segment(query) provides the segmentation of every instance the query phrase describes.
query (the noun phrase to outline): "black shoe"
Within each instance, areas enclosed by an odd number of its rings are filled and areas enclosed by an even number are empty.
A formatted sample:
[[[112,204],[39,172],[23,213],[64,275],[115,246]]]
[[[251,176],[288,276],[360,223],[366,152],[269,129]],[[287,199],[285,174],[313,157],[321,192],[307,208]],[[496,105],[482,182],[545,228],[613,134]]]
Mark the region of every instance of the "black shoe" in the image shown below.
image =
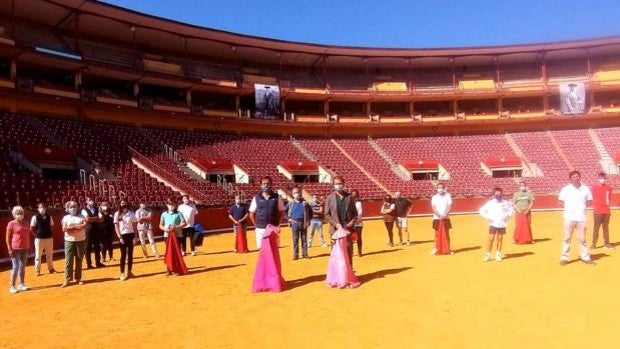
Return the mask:
[[[296,260],[299,258],[296,256],[295,256],[291,259]]]
[[[90,264],[88,264],[87,267],[87,269],[93,269],[93,266]]]
[[[304,256],[303,257],[303,258],[308,259],[310,259],[310,256],[306,255]]]
[[[105,265],[101,263],[97,263],[96,265],[96,269],[97,268],[105,267]]]

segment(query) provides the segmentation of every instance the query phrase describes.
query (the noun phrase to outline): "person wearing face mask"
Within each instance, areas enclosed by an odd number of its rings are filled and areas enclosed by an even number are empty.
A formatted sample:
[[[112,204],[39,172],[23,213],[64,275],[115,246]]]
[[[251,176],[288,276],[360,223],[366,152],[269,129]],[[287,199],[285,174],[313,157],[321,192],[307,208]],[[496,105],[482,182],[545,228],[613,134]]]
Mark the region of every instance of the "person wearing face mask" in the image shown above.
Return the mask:
[[[85,218],[80,212],[78,203],[74,201],[70,201],[66,203],[65,208],[68,214],[64,216],[61,222],[62,229],[64,233],[65,265],[65,280],[60,287],[64,287],[68,286],[70,282],[74,280],[80,285],[84,283],[82,279],[82,263],[86,247],[86,235],[85,230],[87,223]]]
[[[194,203],[190,199],[188,195],[182,195],[182,204],[178,206],[178,211],[183,215],[185,220],[187,224],[182,231],[184,237],[181,244],[182,254],[185,255],[186,253],[186,241],[188,237],[190,241],[190,245],[191,255],[194,256],[196,255],[195,250],[195,235],[196,231],[194,227],[195,225],[195,218],[198,212]]]
[[[256,247],[260,250],[266,226],[270,224],[276,227],[279,227],[284,211],[284,203],[277,193],[274,192],[272,188],[272,180],[270,176],[266,176],[261,179],[261,192],[259,193],[253,198],[249,208],[250,220],[255,227]]]
[[[13,294],[22,291],[29,290],[25,283],[25,270],[30,244],[30,228],[26,222],[24,214],[24,209],[20,206],[15,206],[12,210],[12,214],[14,219],[7,224],[6,231],[5,240],[8,252],[12,263],[12,267],[10,275],[9,292]],[[19,283],[16,287],[16,282],[19,277]]]
[[[153,233],[151,225],[151,210],[146,207],[146,204],[140,202],[139,208],[135,213],[136,218],[138,221],[137,225],[138,235],[140,243],[144,258],[148,258],[148,254],[146,246],[146,239],[148,239],[152,254],[157,258],[159,258],[159,254],[155,245]]]
[[[411,244],[410,237],[408,229],[408,216],[413,206],[411,201],[407,197],[402,196],[400,192],[395,192],[393,198],[395,206],[396,216],[396,225],[398,230],[399,242],[400,245],[405,245],[410,246]],[[403,241],[403,231],[406,235],[406,241]]]
[[[531,211],[534,201],[534,195],[526,186],[525,182],[520,182],[518,191],[513,194],[513,203],[515,208],[516,214],[515,232],[513,239],[516,244],[526,244],[533,243],[531,228]],[[525,227],[523,224],[525,221]]]
[[[393,228],[395,220],[396,220],[395,205],[390,195],[386,195],[381,206],[380,212],[383,216],[383,220],[388,234],[388,246],[392,247],[394,246],[393,239]]]
[[[180,247],[180,242],[183,237],[182,228],[186,226],[185,220],[182,214],[177,209],[176,201],[173,197],[169,197],[166,202],[167,211],[163,212],[160,217],[160,221],[159,228],[164,232],[164,236],[166,243],[166,248],[164,258],[164,262],[166,266],[166,272],[168,276],[174,273],[179,275],[183,275],[187,273],[187,268],[184,262]]]
[[[443,224],[443,230],[444,228],[448,247],[447,251],[452,254],[453,253],[450,249],[450,237],[449,232],[452,227],[449,215],[452,208],[452,197],[446,190],[445,186],[442,182],[437,185],[437,193],[432,196],[431,200],[431,204],[433,211],[433,219],[432,226],[435,233],[435,248],[431,251],[431,255],[436,255],[442,253],[437,247],[440,241],[440,224]]]
[[[590,252],[586,244],[585,230],[586,226],[586,208],[593,198],[590,189],[581,183],[581,176],[579,171],[570,171],[569,176],[571,183],[565,186],[560,192],[558,198],[564,208],[563,216],[564,222],[564,226],[562,252],[560,259],[560,265],[564,266],[568,264],[569,259],[570,245],[573,233],[577,235],[579,246],[581,261],[588,265],[594,266],[595,262],[591,260]]]
[[[40,270],[42,253],[45,252],[45,256],[49,274],[51,274],[55,272],[53,265],[53,234],[52,230],[54,223],[52,216],[47,213],[46,207],[45,203],[41,202],[37,206],[37,214],[32,217],[30,224],[31,229],[35,238],[35,261],[34,265],[35,269],[35,273],[37,276],[41,275]]]
[[[351,190],[351,198],[354,202],[357,213],[357,218],[354,227],[356,234],[357,240],[355,241],[357,246],[358,257],[362,257],[363,253],[362,252],[362,243],[363,221],[363,208],[362,203],[359,196],[359,191],[356,189]]]
[[[327,247],[324,237],[323,232],[323,226],[324,212],[323,205],[318,199],[316,195],[312,195],[312,200],[309,205],[312,211],[312,217],[310,223],[307,242],[308,244],[308,248],[312,247],[312,242],[314,237],[315,231],[317,232],[321,243],[321,247]]]
[[[86,203],[87,203],[86,207],[82,210],[82,214],[85,218],[87,223],[86,230],[87,243],[86,254],[87,269],[93,268],[91,254],[95,254],[94,260],[97,268],[105,266],[100,261],[99,257],[101,253],[100,248],[101,233],[100,228],[100,224],[103,220],[98,208],[92,198],[87,198]]]
[[[334,176],[333,181],[334,191],[326,198],[324,210],[326,219],[329,223],[330,227],[330,236],[333,236],[337,230],[343,228],[350,231],[352,231],[357,220],[357,211],[355,207],[355,201],[351,198],[349,193],[344,190],[344,178],[340,176]],[[346,251],[348,255],[349,261],[352,264],[353,245],[352,247],[351,233],[345,237],[346,241]]]
[[[247,221],[249,214],[247,206],[241,202],[241,197],[237,194],[234,199],[234,203],[229,207],[228,217],[233,223],[233,230],[235,237],[235,247],[234,251],[237,253],[248,253],[246,230]]]
[[[301,189],[295,186],[292,190],[293,201],[289,202],[285,210],[285,217],[291,228],[292,233],[293,255],[293,260],[297,260],[299,257],[299,246],[301,243],[302,254],[302,258],[310,258],[308,254],[308,247],[306,238],[307,234],[307,229],[310,223],[310,220],[312,216],[312,211],[310,207],[301,195]]]
[[[113,257],[113,242],[115,234],[114,219],[114,215],[110,206],[108,202],[102,201],[100,207],[100,213],[102,217],[101,230],[101,263],[105,262],[107,253],[109,261],[116,261]]]
[[[598,184],[592,185],[590,189],[592,193],[593,200],[594,218],[593,237],[591,245],[591,249],[597,248],[598,235],[600,227],[602,226],[604,243],[604,247],[607,249],[614,249],[614,246],[610,244],[609,237],[610,207],[611,196],[613,189],[607,182],[607,177],[605,173],[602,172],[598,174]]]
[[[130,210],[127,202],[124,200],[120,202],[119,210],[114,215],[115,232],[119,240],[121,253],[120,264],[120,275],[119,279],[122,281],[126,280],[130,277],[135,277],[132,272],[134,244],[137,239],[137,220],[134,213]],[[127,274],[125,274],[125,265],[127,262]]]
[[[494,188],[494,197],[482,206],[479,213],[482,217],[488,221],[489,225],[489,233],[486,248],[486,252],[483,258],[484,263],[491,259],[491,252],[495,238],[497,240],[495,260],[499,262],[503,261],[502,249],[503,237],[506,232],[507,222],[512,215],[514,210],[511,201],[504,200],[503,195],[503,190],[500,188]]]

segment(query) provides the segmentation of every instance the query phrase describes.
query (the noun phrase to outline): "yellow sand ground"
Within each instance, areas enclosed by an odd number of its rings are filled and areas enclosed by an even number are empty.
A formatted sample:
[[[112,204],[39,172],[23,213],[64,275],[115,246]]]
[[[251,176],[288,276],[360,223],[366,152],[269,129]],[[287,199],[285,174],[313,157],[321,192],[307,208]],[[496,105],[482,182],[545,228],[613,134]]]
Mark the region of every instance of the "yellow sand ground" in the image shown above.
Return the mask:
[[[85,271],[86,285],[59,289],[63,274],[35,276],[31,265],[27,271],[26,281],[32,290],[11,296],[5,288],[0,294],[1,348],[59,348],[79,347],[102,348],[161,347],[184,348],[370,348],[374,347],[391,348],[617,348],[620,277],[620,250],[595,249],[592,253],[598,264],[593,268],[577,261],[563,268],[558,265],[561,237],[560,213],[534,213],[533,222],[536,245],[511,245],[508,233],[504,252],[507,258],[502,262],[482,262],[482,247],[487,237],[485,223],[477,216],[453,216],[452,247],[458,252],[452,256],[429,256],[433,239],[429,218],[410,219],[415,246],[388,248],[382,221],[366,222],[364,232],[366,256],[354,260],[354,267],[363,284],[357,289],[327,289],[324,280],[329,248],[312,247],[310,260],[291,261],[290,230],[283,229],[281,255],[288,289],[281,293],[252,294],[250,290],[257,253],[233,254],[231,233],[208,237],[198,256],[186,258],[191,275],[166,277],[162,260],[136,258],[134,271],[138,278],[119,282],[117,262],[103,269]],[[618,219],[612,216],[612,242],[618,238]],[[0,272],[0,279],[8,281],[9,271]],[[572,258],[577,259],[577,248],[573,242]],[[56,268],[62,271],[63,260],[56,260]],[[253,236],[250,232],[248,241],[254,249]],[[136,248],[136,257],[142,253]]]

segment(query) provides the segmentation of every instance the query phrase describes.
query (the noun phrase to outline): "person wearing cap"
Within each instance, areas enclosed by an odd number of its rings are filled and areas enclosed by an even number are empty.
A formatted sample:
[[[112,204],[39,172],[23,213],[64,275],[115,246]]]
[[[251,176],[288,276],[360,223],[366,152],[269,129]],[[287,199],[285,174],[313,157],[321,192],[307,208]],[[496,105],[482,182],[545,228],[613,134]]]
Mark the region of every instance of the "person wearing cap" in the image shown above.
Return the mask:
[[[593,249],[597,248],[598,236],[600,227],[602,226],[604,244],[603,246],[608,249],[614,249],[613,245],[610,244],[609,237],[610,209],[610,203],[613,188],[607,183],[607,177],[605,173],[602,172],[598,174],[598,183],[591,186],[590,188],[593,200],[594,222],[592,243],[590,248]]]

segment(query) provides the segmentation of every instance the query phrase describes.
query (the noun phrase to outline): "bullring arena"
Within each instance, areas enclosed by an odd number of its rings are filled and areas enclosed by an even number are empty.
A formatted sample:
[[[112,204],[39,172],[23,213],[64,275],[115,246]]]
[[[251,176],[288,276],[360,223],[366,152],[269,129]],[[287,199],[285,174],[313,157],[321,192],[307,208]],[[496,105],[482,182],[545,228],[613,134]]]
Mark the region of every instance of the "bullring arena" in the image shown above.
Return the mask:
[[[321,45],[249,36],[185,24],[96,1],[34,0],[0,2],[0,225],[3,231],[0,252],[0,279],[9,280],[16,250],[27,254],[24,288],[0,292],[1,348],[118,347],[228,348],[265,347],[564,348],[615,348],[617,290],[620,286],[617,215],[620,168],[620,37],[516,45],[435,49],[394,49]],[[281,220],[277,254],[257,249],[253,221],[247,227],[248,253],[238,253],[228,209],[237,197],[244,206],[261,199],[261,182],[271,177],[274,197],[289,204],[318,201],[325,210],[330,197],[357,190],[363,210],[363,256],[353,247],[352,268],[360,283],[358,287],[327,288],[328,270],[340,245],[321,246],[317,235],[307,258],[293,258],[292,227],[298,219]],[[61,225],[71,203],[85,209],[90,198],[98,208],[104,201],[115,213],[124,201],[133,212],[143,203],[150,211],[159,257],[144,258],[138,241],[133,248],[133,271],[119,275],[120,242],[114,234],[114,260],[85,270],[81,279],[64,280],[65,253],[70,229]],[[572,171],[580,171],[582,188],[608,186],[609,198],[592,200],[610,207],[610,242],[600,238],[592,249],[594,204],[588,202],[585,246],[590,256],[580,255],[577,238],[573,236],[568,264],[560,263],[565,217],[558,196],[564,186],[570,187]],[[511,202],[522,181],[535,196],[531,217],[532,244],[513,244],[517,213],[508,219],[501,258],[483,262],[490,225],[478,212],[487,201]],[[197,208],[195,220],[205,232],[189,232],[204,239],[194,255],[177,256],[187,265],[187,275],[167,275],[166,244],[176,240],[173,226],[167,240],[158,222],[176,211],[166,206],[180,204],[183,195]],[[55,223],[52,229],[55,273],[49,274],[44,260],[38,276],[33,265],[34,235],[25,247],[5,243],[13,244],[14,205],[24,208],[24,222],[30,222],[42,202]],[[413,204],[407,218],[412,244],[399,244],[395,227],[395,246],[389,246],[382,203],[398,191]],[[442,183],[452,199],[450,241],[447,255],[432,255],[436,243],[432,199]],[[261,261],[280,253],[282,292],[252,292]],[[324,217],[323,230],[328,245],[330,217]],[[497,187],[503,188],[503,199],[492,197]],[[343,178],[346,183],[343,192],[333,185]],[[286,216],[298,214],[287,206]],[[257,213],[256,228],[264,223]]]

